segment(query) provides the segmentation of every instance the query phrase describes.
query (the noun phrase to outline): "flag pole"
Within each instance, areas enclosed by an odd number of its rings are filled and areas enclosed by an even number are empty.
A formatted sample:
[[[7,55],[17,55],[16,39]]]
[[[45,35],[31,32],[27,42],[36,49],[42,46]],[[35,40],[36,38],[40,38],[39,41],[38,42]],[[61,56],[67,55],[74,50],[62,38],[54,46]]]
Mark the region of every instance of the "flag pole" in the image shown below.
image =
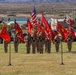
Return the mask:
[[[11,41],[9,44],[9,62],[8,66],[9,66],[13,65],[11,63]]]
[[[63,52],[62,41],[62,37],[61,40],[61,65],[64,65],[63,60]]]
[[[11,63],[11,41],[10,39],[9,48],[9,62],[8,66],[9,66],[13,65]],[[11,38],[11,28],[9,26],[9,32]]]

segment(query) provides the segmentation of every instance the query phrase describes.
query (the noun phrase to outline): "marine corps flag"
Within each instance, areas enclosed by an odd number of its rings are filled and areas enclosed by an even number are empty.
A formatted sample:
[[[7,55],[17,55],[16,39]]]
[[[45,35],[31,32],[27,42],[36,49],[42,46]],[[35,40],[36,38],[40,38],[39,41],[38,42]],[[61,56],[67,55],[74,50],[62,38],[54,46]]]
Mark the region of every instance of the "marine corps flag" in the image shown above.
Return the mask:
[[[25,43],[24,36],[22,33],[22,30],[19,25],[16,21],[15,19],[15,31],[18,37],[22,43]]]
[[[73,21],[70,17],[68,20],[69,26],[70,24],[71,28],[74,23],[74,19]]]
[[[4,24],[3,26],[0,34],[0,37],[4,39],[8,44],[11,40],[10,34],[8,33],[7,28]]]
[[[57,26],[57,32],[61,34],[64,41],[65,43],[66,41],[67,37],[69,33],[68,30],[65,29],[62,25],[58,23]]]
[[[18,37],[22,43],[25,43],[24,36],[21,32],[20,34],[19,32]]]
[[[50,26],[48,22],[44,16],[42,12],[42,24],[44,25],[45,29],[45,31],[46,37],[50,38],[51,35],[52,38],[52,43],[54,41],[55,35]]]
[[[46,37],[47,37],[50,38],[52,31],[52,30],[49,24],[44,16],[43,12],[42,15],[42,25],[44,26]],[[49,36],[49,37],[48,37],[48,36]]]
[[[40,22],[38,20],[38,35],[41,31],[42,33],[42,28]]]
[[[48,32],[51,34],[52,29],[51,28],[48,22],[44,16],[42,12],[42,23]]]
[[[33,27],[29,19],[28,19],[27,23],[28,27],[28,33],[32,34],[33,28]]]
[[[52,41],[54,44],[54,39],[57,34],[55,34],[52,30]]]
[[[72,27],[69,27],[69,31],[72,35],[73,38],[75,38],[75,33]]]
[[[18,35],[18,33],[22,33],[22,30],[19,25],[16,21],[17,20],[14,21],[15,25],[15,31]]]
[[[67,24],[69,24],[72,28],[73,23],[74,25],[74,20],[69,16],[67,14],[65,20]]]

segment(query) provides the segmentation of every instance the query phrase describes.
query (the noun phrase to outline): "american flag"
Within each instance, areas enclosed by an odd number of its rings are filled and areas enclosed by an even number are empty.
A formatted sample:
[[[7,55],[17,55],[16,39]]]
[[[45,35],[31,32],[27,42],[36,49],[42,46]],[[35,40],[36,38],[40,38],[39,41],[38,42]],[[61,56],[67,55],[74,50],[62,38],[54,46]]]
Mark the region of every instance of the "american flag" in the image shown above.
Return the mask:
[[[35,6],[34,8],[31,14],[30,13],[31,18],[31,22],[33,25],[37,25],[37,21],[36,12]]]

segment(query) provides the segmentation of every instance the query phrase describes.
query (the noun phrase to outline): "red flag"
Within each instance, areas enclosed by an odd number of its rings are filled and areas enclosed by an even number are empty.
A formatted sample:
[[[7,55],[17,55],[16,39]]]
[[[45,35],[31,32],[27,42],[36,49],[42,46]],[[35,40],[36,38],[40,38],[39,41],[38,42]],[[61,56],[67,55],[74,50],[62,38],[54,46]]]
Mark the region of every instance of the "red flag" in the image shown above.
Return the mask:
[[[52,41],[54,44],[54,39],[57,34],[55,34],[52,30]]]
[[[22,30],[17,22],[15,20],[15,32],[18,33],[22,33]]]
[[[42,33],[42,30],[40,22],[38,20],[38,35],[41,31]]]
[[[69,16],[67,14],[66,19],[66,23],[70,25],[72,28],[73,23],[74,25],[74,20]]]
[[[69,26],[70,24],[71,28],[74,23],[74,20],[73,20],[69,18],[68,20]]]
[[[22,43],[25,43],[24,35],[21,33],[20,34],[19,32],[18,37]]]
[[[45,25],[46,30],[49,32],[50,32],[50,35],[52,30],[48,22],[42,13],[42,24]]]
[[[15,31],[18,37],[22,43],[25,43],[24,36],[22,33],[22,30],[17,22],[15,20]]]
[[[72,35],[74,39],[75,37],[75,33],[72,27],[69,27],[69,31]]]
[[[61,34],[64,41],[65,43],[67,38],[67,37],[69,33],[62,25],[58,23],[57,26],[57,32]]]
[[[5,25],[3,25],[0,35],[0,37],[4,39],[7,43],[9,43],[11,39],[10,36],[10,34],[9,34]]]
[[[28,27],[28,31],[31,35],[33,33],[32,30],[33,32],[33,27],[29,19],[27,22]]]
[[[50,38],[51,35],[52,37],[52,43],[54,41],[55,35],[55,34],[52,30],[48,22],[42,13],[42,24],[44,25],[45,29],[45,31],[46,37]]]
[[[50,38],[52,31],[51,33],[52,30],[49,24],[43,14],[42,15],[42,24],[44,25],[45,29],[45,34],[48,35],[47,38],[49,36]]]
[[[50,39],[50,34],[47,30],[46,28],[45,30],[45,34],[46,38]]]

